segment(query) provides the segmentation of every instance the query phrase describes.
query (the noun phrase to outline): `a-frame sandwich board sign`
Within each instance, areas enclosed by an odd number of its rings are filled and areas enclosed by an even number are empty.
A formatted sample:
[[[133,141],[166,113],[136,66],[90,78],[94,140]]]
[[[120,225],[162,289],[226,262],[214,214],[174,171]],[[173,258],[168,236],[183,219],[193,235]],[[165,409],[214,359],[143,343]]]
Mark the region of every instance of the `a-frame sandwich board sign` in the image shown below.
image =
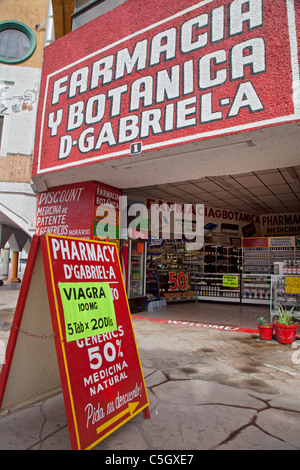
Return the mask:
[[[4,415],[31,404],[42,400],[61,391],[61,385],[56,354],[53,329],[48,299],[40,241],[39,237],[34,236],[32,241],[20,290],[7,346],[5,361],[1,369],[0,382],[0,416]]]
[[[112,243],[52,235],[34,236],[19,296],[7,349],[6,362],[3,366],[0,377],[0,415],[57,393],[62,387],[72,449],[90,449],[141,411],[148,417],[148,399],[134,333],[116,245]]]

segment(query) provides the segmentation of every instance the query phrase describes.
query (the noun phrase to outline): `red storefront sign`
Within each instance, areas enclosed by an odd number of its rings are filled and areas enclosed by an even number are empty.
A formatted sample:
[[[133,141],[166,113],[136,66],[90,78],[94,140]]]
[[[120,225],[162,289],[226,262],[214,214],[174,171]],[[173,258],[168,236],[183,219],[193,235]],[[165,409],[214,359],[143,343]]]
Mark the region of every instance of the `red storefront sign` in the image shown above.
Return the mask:
[[[269,246],[267,237],[255,237],[251,238],[242,238],[242,248],[265,248]]]
[[[122,157],[213,137],[291,121],[299,118],[299,98],[297,94],[299,79],[297,48],[297,26],[299,22],[299,10],[297,2],[282,0],[204,0],[200,2],[161,2],[158,9],[155,1],[132,0],[69,34],[45,49],[38,116],[33,177],[54,171]]]
[[[95,239],[114,239],[115,241],[119,240],[119,211],[120,213],[119,201],[122,191],[118,189],[100,183],[96,183],[95,188],[94,210],[93,233]]]

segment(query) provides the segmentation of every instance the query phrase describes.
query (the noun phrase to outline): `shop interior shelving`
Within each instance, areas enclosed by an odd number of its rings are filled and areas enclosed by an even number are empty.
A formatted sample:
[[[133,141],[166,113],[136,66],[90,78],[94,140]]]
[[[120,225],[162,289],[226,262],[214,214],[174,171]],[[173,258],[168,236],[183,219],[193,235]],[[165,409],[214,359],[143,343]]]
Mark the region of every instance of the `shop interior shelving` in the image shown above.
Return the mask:
[[[165,297],[169,303],[178,300],[195,300],[195,292],[190,288],[189,277],[192,270],[197,269],[202,264],[198,253],[186,251],[184,243],[166,241],[162,247],[156,246],[148,247],[147,256],[147,295],[151,294],[155,296]],[[184,279],[181,275],[180,281],[182,278],[185,283],[181,284],[181,289],[174,289],[175,284],[170,280],[175,279],[179,273],[184,273]]]
[[[290,266],[292,270],[297,268],[298,264],[300,269],[300,251],[298,246],[291,246],[286,247],[265,247],[247,248],[243,248],[243,271],[250,274],[257,273],[274,274],[274,264],[287,262],[287,266]],[[295,272],[285,273],[286,274],[297,274]]]
[[[191,284],[197,292],[197,300],[212,300],[226,302],[240,302],[240,274],[235,274],[229,276],[233,277],[237,280],[237,286],[228,286],[224,285],[224,277],[228,277],[228,274],[222,274],[208,273],[204,275],[199,275],[195,277],[193,281],[191,279]]]
[[[278,303],[288,310],[294,307],[293,314],[300,317],[300,296],[299,289],[296,289],[296,292],[292,292],[286,291],[286,281],[287,277],[299,279],[299,276],[293,276],[271,275],[271,295],[270,312],[271,322],[276,314],[278,315],[277,307]]]
[[[274,265],[281,264],[284,271],[284,275],[288,275],[300,273],[300,253],[299,246],[272,246],[268,247],[259,247],[243,248],[243,265],[242,288],[242,303],[256,303],[269,304],[271,297],[271,278],[274,273]]]
[[[258,247],[260,248],[243,248],[243,269],[244,273],[269,273],[270,269],[269,252],[268,248],[264,248]]]
[[[269,304],[270,302],[271,288],[270,284],[271,280],[271,275],[265,274],[250,273],[248,274],[242,274],[242,303],[263,304]]]
[[[203,300],[240,302],[250,304],[270,304],[271,294],[271,278],[274,273],[274,265],[281,264],[281,269],[284,264],[286,270],[285,275],[300,274],[300,245],[284,247],[280,246],[243,248],[217,243],[205,243],[201,250],[195,251],[186,250],[185,243],[171,240],[165,242],[159,247],[148,247],[147,258],[147,294],[151,293],[157,296],[165,296],[168,301],[189,300],[196,296],[198,300]],[[180,276],[182,272],[187,275],[185,289],[174,292],[170,284],[170,272],[173,277]],[[224,284],[223,275],[238,276],[238,286],[233,288]]]
[[[233,274],[239,276],[239,270],[242,257],[240,248],[232,246],[225,246],[210,244],[205,244],[201,250],[193,251],[186,250],[185,243],[178,243],[170,241],[165,243],[162,247],[148,247],[147,258],[147,270],[148,274],[147,285],[147,292],[152,294],[155,289],[155,283],[160,296],[165,296],[168,301],[181,300],[189,300],[197,298],[205,298],[207,300],[224,300],[239,301],[240,297],[240,287],[234,289],[231,287],[223,286],[223,274]],[[183,271],[187,276],[187,284],[185,289],[175,295],[170,286],[170,273],[174,273],[173,276],[180,275]],[[201,288],[205,285],[206,289]]]

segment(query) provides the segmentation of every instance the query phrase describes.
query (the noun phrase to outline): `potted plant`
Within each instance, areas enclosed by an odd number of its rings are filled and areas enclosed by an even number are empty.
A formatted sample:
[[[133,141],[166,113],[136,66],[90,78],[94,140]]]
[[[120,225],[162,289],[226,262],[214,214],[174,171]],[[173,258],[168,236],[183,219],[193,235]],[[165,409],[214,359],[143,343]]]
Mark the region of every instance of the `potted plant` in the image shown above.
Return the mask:
[[[277,306],[278,313],[278,317],[274,321],[274,326],[276,338],[278,342],[286,344],[290,344],[294,341],[299,321],[295,321],[299,319],[292,316],[292,314],[295,307],[293,307],[289,310],[285,307],[278,303]]]
[[[272,324],[267,322],[263,316],[260,316],[257,321],[257,324],[259,332],[260,338],[263,340],[271,340],[273,336],[273,326]]]

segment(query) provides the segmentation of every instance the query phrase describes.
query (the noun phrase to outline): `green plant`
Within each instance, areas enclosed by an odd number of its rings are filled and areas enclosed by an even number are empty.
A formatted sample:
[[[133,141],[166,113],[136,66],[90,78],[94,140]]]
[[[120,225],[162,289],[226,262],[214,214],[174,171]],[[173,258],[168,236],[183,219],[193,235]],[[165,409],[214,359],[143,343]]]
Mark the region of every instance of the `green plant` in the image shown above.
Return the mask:
[[[276,320],[277,323],[284,325],[293,325],[298,323],[298,321],[295,321],[295,320],[292,314],[295,307],[293,307],[288,310],[288,308],[287,307],[283,307],[280,303],[277,303],[278,317]]]
[[[267,322],[263,316],[260,316],[257,320],[258,325],[261,326],[269,326],[270,324],[271,323]]]

